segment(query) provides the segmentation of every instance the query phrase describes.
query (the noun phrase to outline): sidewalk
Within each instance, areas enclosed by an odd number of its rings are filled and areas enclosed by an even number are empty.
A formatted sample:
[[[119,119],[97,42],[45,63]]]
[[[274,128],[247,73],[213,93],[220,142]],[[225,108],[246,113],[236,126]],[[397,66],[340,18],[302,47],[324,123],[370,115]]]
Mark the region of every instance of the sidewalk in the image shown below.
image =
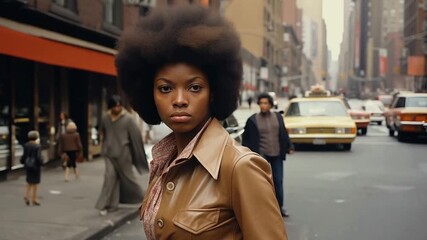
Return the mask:
[[[81,177],[75,181],[72,174],[69,183],[64,182],[62,167],[52,168],[43,168],[42,173],[41,184],[39,185],[38,194],[40,198],[41,206],[26,206],[23,199],[26,184],[24,175],[15,180],[0,182],[0,239],[5,240],[17,239],[22,240],[63,240],[99,239],[120,225],[137,216],[139,205],[122,205],[118,211],[100,217],[98,210],[94,206],[102,187],[104,170],[104,162],[102,158],[97,158],[92,161],[79,164],[78,167]],[[135,172],[138,180],[145,191],[148,183],[148,173],[141,176]]]

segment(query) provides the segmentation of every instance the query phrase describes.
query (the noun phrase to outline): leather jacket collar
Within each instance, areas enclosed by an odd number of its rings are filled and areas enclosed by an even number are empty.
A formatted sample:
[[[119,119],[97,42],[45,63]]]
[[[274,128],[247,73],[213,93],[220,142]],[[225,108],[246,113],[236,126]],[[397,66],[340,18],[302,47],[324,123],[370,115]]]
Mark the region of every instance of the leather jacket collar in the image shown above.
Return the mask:
[[[209,124],[200,138],[194,149],[193,154],[200,163],[209,173],[216,181],[217,181],[222,158],[229,134],[223,127],[219,121],[215,118],[213,118],[210,124]]]

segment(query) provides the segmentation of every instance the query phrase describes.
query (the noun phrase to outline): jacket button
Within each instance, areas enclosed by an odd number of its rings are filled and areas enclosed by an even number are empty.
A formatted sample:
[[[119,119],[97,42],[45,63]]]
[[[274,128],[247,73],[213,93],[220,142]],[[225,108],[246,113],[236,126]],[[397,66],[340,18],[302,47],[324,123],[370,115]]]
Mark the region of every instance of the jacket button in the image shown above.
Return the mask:
[[[164,221],[162,219],[158,219],[157,222],[158,227],[163,228],[164,224]]]
[[[166,185],[166,189],[169,191],[173,191],[175,188],[175,184],[172,182],[168,182]]]

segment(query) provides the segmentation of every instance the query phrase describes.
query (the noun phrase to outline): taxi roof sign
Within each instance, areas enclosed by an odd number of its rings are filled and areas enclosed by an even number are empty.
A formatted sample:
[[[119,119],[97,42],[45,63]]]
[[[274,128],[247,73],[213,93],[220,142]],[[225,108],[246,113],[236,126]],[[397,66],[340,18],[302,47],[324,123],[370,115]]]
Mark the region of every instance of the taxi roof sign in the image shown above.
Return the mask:
[[[330,91],[324,89],[322,86],[318,85],[313,85],[315,86],[311,86],[311,90],[305,92],[305,97],[327,97],[331,96],[331,95]]]

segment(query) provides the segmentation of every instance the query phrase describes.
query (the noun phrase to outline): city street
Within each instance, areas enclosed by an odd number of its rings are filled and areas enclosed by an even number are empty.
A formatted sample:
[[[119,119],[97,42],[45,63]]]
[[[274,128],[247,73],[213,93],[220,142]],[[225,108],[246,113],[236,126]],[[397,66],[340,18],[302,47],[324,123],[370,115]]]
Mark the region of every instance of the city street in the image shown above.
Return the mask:
[[[330,240],[377,239],[398,240],[402,239],[421,240],[427,239],[427,233],[425,226],[427,219],[427,184],[426,140],[410,143],[399,143],[396,138],[389,137],[385,126],[370,125],[367,136],[358,136],[351,151],[347,152],[331,148],[305,148],[288,158],[285,167],[285,200],[291,217],[286,220],[289,239],[294,240]],[[144,234],[141,223],[135,218],[103,239],[143,239]],[[241,124],[245,122],[246,117],[258,109],[256,105],[251,109],[239,109],[235,114]]]

